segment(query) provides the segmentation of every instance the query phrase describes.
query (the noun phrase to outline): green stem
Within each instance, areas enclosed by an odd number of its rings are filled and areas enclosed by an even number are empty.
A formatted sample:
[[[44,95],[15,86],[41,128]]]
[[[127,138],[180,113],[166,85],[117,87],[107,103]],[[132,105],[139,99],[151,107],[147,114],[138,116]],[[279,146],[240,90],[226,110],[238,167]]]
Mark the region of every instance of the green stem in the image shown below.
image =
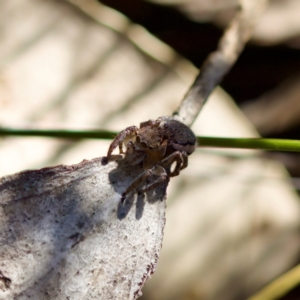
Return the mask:
[[[59,130],[49,130],[27,129],[22,129],[2,128],[0,126],[0,136],[12,136],[43,137],[48,137],[68,139],[113,139],[117,133],[111,131],[101,130],[63,130],[57,129]]]
[[[205,147],[214,147],[231,148],[250,149],[254,149],[278,151],[300,152],[300,140],[271,139],[263,138],[223,138],[215,137],[217,138],[211,137],[198,137],[197,139],[200,146]]]
[[[197,140],[200,147],[214,147],[229,148],[252,149],[279,151],[300,152],[300,141],[296,140],[269,139],[259,138],[231,138],[209,137],[198,137]],[[33,136],[72,139],[113,139],[117,133],[115,132],[103,130],[46,130],[26,129],[22,129],[0,128],[0,136],[20,136],[35,137]]]

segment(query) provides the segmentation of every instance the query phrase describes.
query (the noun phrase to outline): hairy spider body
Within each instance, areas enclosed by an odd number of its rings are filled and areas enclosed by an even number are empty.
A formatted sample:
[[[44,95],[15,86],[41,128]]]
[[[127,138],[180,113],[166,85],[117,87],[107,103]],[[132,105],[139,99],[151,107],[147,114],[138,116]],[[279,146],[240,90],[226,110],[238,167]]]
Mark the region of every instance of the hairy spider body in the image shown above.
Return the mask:
[[[179,175],[180,171],[188,166],[188,160],[187,156],[194,152],[196,145],[196,137],[189,127],[180,122],[175,120],[170,117],[161,117],[156,120],[151,120],[141,123],[139,128],[135,126],[131,126],[120,132],[111,144],[108,150],[107,159],[109,160],[115,148],[119,147],[120,153],[125,155],[125,159],[128,158],[133,166],[140,163],[144,170],[129,186],[122,196],[123,201],[129,193],[134,190],[143,193],[152,189],[165,182],[170,177]],[[150,184],[143,188],[139,188],[152,174],[158,177]],[[171,164],[176,163],[174,170],[171,172]],[[123,151],[123,144],[126,148],[126,152]]]

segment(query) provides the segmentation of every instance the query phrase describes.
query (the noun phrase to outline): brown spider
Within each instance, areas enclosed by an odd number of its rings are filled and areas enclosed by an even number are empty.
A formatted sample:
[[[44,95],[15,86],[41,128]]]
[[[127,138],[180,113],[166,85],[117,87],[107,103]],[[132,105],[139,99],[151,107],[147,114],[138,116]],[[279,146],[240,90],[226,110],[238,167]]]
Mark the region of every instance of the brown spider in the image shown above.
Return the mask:
[[[120,154],[125,154],[125,159],[129,159],[132,166],[140,164],[145,171],[138,175],[123,194],[121,199],[123,203],[127,196],[131,191],[135,190],[140,194],[151,190],[165,182],[170,177],[179,175],[180,171],[188,166],[188,160],[187,156],[194,152],[196,145],[196,137],[189,127],[180,122],[175,120],[170,117],[161,117],[156,120],[151,120],[141,123],[139,128],[135,126],[131,126],[120,132],[111,144],[108,150],[107,156],[107,160],[109,160],[114,149],[119,147]],[[148,185],[143,188],[138,188],[152,175],[159,177]],[[174,170],[171,172],[171,164],[176,163]],[[126,147],[126,152],[123,151],[123,143]]]

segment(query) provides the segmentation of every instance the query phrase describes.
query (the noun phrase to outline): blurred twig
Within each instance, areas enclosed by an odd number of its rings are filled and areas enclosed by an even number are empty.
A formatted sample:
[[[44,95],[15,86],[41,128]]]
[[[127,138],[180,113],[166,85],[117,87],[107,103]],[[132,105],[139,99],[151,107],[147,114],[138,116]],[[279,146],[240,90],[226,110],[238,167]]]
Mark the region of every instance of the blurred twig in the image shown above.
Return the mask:
[[[252,32],[253,27],[257,19],[267,2],[267,0],[240,0],[240,10],[236,16],[225,31],[219,43],[217,50],[209,55],[203,64],[200,72],[193,84],[185,96],[180,106],[173,115],[173,117],[189,126],[192,124],[212,91],[220,82],[224,76],[230,69],[236,61],[250,37]]]

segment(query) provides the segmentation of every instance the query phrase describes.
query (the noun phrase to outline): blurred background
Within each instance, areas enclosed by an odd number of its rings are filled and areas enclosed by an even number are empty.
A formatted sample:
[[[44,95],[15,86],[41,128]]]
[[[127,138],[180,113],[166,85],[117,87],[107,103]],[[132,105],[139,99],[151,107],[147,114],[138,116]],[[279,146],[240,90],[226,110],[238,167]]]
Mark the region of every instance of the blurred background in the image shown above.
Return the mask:
[[[177,107],[208,54],[215,50],[224,28],[235,14],[238,0],[157,0],[153,1],[131,0],[106,0],[99,2],[91,0],[17,0],[0,2],[0,127],[75,129],[107,129],[119,131],[128,126],[163,115],[170,115]],[[147,283],[144,289],[143,300],[175,299],[237,300],[246,298],[278,276],[300,262],[300,205],[299,201],[300,179],[300,167],[299,154],[270,152],[205,149],[200,148],[190,159],[190,166],[172,181],[168,189],[168,205],[164,243],[157,271]],[[238,137],[268,137],[300,139],[300,2],[296,0],[272,0],[259,20],[251,40],[235,65],[212,96],[193,126],[196,135]],[[19,138],[6,137],[0,139],[0,175],[4,176],[27,169],[40,168],[58,164],[75,164],[83,160],[105,155],[110,141],[93,140],[77,141],[27,137]],[[300,289],[296,288],[282,299],[300,299]]]
[[[269,2],[268,8],[260,19],[255,29],[252,39],[229,74],[224,78],[221,85],[231,96],[260,134],[265,137],[299,139],[300,135],[300,51],[300,22],[299,15],[300,3],[296,0],[274,0]],[[207,55],[214,50],[226,24],[231,20],[235,13],[238,0],[159,0],[149,1],[131,0],[126,2],[117,0],[104,0],[102,2],[118,10],[135,22],[140,24],[181,55],[193,63],[196,67],[200,67]],[[284,162],[289,171],[296,177],[300,174],[299,154],[275,154],[276,158]]]

